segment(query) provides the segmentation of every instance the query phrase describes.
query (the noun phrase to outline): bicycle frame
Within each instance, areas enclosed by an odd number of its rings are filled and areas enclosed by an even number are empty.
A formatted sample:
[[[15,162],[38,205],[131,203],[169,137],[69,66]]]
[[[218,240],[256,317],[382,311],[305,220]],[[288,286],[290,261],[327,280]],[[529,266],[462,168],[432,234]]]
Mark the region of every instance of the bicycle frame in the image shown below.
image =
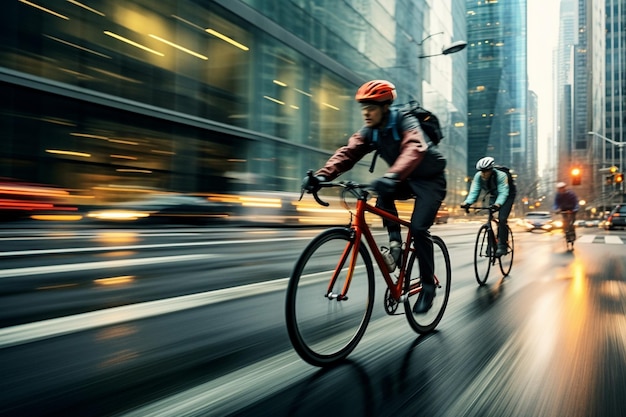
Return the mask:
[[[401,219],[381,209],[367,203],[364,198],[357,198],[356,213],[352,222],[349,228],[353,230],[355,239],[348,275],[342,289],[341,294],[332,294],[332,288],[338,277],[340,271],[348,256],[350,245],[346,246],[332,278],[329,284],[327,293],[330,298],[335,298],[339,300],[346,298],[352,277],[363,236],[368,246],[376,261],[393,298],[401,302],[404,282],[406,273],[405,268],[408,256],[403,256],[397,283],[394,284],[385,262],[378,248],[377,244],[371,231],[365,220],[365,213],[369,212],[384,219],[398,223],[408,229],[406,240],[405,239],[406,246],[403,252],[405,255],[411,251],[410,244],[412,238],[410,226],[410,222]],[[411,292],[416,293],[421,292],[421,288],[417,288]]]

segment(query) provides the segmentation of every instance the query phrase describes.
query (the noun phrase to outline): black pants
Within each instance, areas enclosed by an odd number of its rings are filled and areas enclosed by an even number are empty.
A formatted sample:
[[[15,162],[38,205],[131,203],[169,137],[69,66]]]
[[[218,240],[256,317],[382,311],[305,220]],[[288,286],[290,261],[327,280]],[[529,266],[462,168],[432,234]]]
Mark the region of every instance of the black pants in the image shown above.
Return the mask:
[[[446,195],[446,181],[444,173],[427,179],[421,178],[414,178],[408,179],[399,184],[394,194],[378,197],[376,206],[398,216],[395,200],[404,200],[414,197],[414,207],[411,219],[411,232],[413,237],[414,245],[418,259],[422,282],[429,283],[434,283],[434,254],[433,243],[429,229],[433,224],[440,206]],[[383,219],[383,224],[387,227],[390,239],[402,241],[401,234],[401,225]]]
[[[500,208],[498,212],[498,220],[499,224],[498,229],[498,240],[499,244],[506,245],[508,244],[508,231],[507,227],[508,223],[508,218],[512,209],[513,203],[514,203],[515,195],[508,197],[505,201]],[[495,196],[490,200],[490,204],[494,204],[495,200]]]

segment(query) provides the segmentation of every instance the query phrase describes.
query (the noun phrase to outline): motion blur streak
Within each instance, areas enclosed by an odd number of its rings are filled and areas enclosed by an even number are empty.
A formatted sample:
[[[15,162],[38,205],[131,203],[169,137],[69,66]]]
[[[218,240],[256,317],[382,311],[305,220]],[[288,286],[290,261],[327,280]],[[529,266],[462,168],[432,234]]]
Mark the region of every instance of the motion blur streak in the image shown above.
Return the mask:
[[[71,271],[80,271],[107,268],[115,268],[142,265],[153,265],[159,263],[180,262],[198,259],[204,259],[214,257],[214,255],[206,254],[200,254],[196,255],[184,255],[121,260],[93,262],[59,265],[51,265],[35,267],[29,267],[10,269],[6,269],[0,272],[0,278],[31,275],[42,274],[63,273]]]
[[[231,300],[237,298],[250,297],[272,292],[283,291],[286,287],[287,278],[277,279],[277,280],[206,292],[138,304],[119,307],[21,325],[0,329],[0,348],[4,348],[71,333],[160,315]]]
[[[154,417],[213,416],[230,415],[263,398],[274,392],[278,392],[291,386],[318,372],[317,368],[302,365],[302,360],[295,352],[290,350],[243,368],[224,376],[171,396],[154,402],[123,415],[125,417],[142,417],[148,415]],[[378,320],[370,323],[368,327],[368,333],[373,334],[389,330],[389,322],[385,320]],[[243,392],[240,386],[243,380],[248,388]]]

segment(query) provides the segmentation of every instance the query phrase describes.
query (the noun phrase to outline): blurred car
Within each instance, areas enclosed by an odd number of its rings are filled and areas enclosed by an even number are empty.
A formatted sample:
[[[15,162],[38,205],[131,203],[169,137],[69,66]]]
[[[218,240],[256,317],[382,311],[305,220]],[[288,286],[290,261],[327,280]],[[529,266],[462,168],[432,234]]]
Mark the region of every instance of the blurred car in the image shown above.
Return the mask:
[[[533,212],[530,212],[525,215],[523,222],[523,227],[525,227],[527,231],[531,232],[535,230],[548,231],[552,230],[559,227],[558,224],[554,224],[551,213],[547,211],[537,211]],[[561,225],[562,228],[562,222]]]
[[[51,185],[27,182],[12,178],[0,177],[0,220],[10,220],[28,218],[35,218],[45,216],[63,215],[69,213],[74,214],[78,212],[77,207],[67,203],[70,193],[65,189]]]
[[[574,226],[577,227],[590,227],[586,225],[588,221],[584,220],[577,220],[574,222]]]
[[[622,229],[626,228],[626,204],[622,203],[623,204],[619,204],[610,212],[608,217],[604,223],[603,226],[605,230],[613,230],[617,228],[621,228]]]
[[[87,214],[88,218],[99,221],[119,222],[166,223],[187,223],[194,224],[227,219],[231,214],[229,205],[210,201],[206,198],[196,196],[176,194],[158,194],[148,196],[139,200],[114,204],[107,207],[91,211]]]
[[[602,220],[596,219],[590,219],[592,220],[587,220],[585,223],[585,227],[598,227],[601,221]]]

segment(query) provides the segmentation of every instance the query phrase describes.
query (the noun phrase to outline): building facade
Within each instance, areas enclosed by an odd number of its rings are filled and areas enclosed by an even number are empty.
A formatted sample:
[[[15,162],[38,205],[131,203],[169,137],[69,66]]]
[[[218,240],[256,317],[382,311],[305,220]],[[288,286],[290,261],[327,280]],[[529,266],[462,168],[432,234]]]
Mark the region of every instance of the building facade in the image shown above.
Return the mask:
[[[106,200],[112,195],[134,194],[146,190],[166,190],[186,193],[237,192],[254,190],[297,191],[306,170],[319,167],[363,123],[353,96],[360,83],[372,78],[388,78],[398,86],[399,101],[418,100],[443,119],[446,138],[440,147],[449,159],[450,196],[460,196],[466,161],[466,77],[464,53],[426,58],[418,56],[438,52],[442,46],[465,37],[465,9],[462,0],[430,2],[408,0],[366,1],[361,0],[325,1],[184,0],[175,2],[129,1],[41,2],[9,2],[2,17],[0,79],[5,99],[0,106],[4,147],[0,151],[0,176],[58,185]],[[369,160],[359,163],[352,174],[354,179],[369,179]]]
[[[475,170],[475,162],[485,156],[493,156],[498,164],[505,165],[519,173],[524,172],[525,176],[518,176],[519,188],[523,190],[537,179],[536,162],[528,158],[528,153],[534,149],[528,131],[528,123],[529,117],[527,103],[528,98],[526,15],[526,0],[516,0],[507,2],[467,0],[468,50],[468,148],[467,171],[470,176]]]

